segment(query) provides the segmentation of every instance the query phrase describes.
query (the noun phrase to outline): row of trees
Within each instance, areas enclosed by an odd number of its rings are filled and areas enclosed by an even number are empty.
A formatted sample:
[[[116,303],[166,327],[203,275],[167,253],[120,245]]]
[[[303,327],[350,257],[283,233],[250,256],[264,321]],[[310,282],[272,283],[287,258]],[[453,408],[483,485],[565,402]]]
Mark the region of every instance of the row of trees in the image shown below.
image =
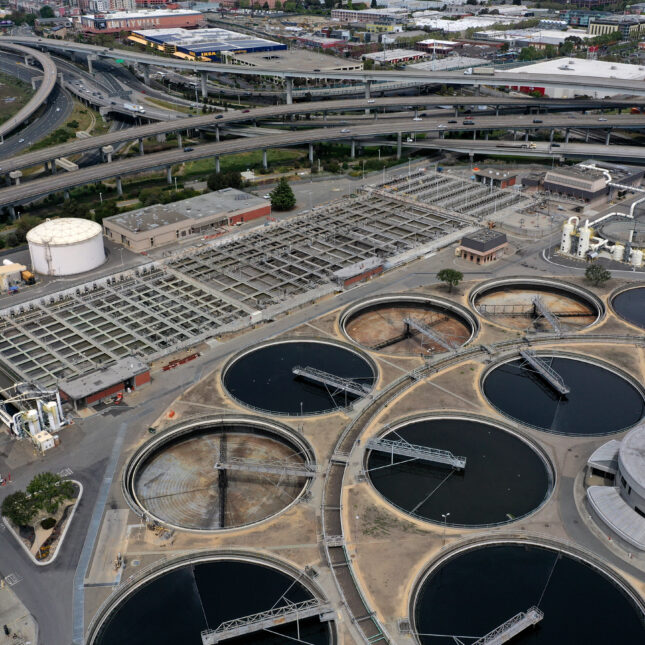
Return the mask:
[[[33,521],[40,513],[55,514],[58,510],[61,503],[75,497],[75,487],[71,481],[62,479],[59,475],[49,472],[44,472],[35,476],[28,485],[25,491],[18,491],[9,495],[3,500],[1,508],[2,515],[6,517],[16,526],[31,526]]]

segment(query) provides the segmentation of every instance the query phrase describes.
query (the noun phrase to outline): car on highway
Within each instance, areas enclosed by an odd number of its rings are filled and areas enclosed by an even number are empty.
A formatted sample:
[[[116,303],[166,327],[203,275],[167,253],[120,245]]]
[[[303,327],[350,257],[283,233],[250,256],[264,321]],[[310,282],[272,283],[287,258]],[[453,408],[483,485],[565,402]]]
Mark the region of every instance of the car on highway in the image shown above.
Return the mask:
[[[194,148],[192,147],[184,147],[184,152],[190,152],[194,150]]]
[[[56,110],[56,112],[60,112],[60,107],[57,107]]]
[[[552,143],[551,146],[554,147],[561,147],[559,143]]]
[[[463,125],[474,125],[475,123],[474,121],[469,119],[466,119],[462,121]]]
[[[249,113],[250,111],[250,109],[246,109],[241,112],[243,113]]]
[[[221,114],[218,115],[214,118],[218,119],[222,119],[223,117],[223,115]]]
[[[413,118],[413,121],[422,121],[421,117],[417,116]]]
[[[24,138],[20,138],[18,142],[18,143],[22,143],[26,140]]]
[[[342,128],[340,132],[344,134],[349,133],[350,131],[350,130],[346,128]]]
[[[369,104],[373,104],[375,101],[375,99],[367,99],[367,103]]]
[[[600,117],[599,116],[598,121],[602,122],[606,122],[608,119],[604,117]]]
[[[458,123],[457,120],[449,120],[448,123],[451,124],[456,124]]]
[[[265,199],[270,199],[271,197],[271,195],[269,194],[264,194],[263,197]]]
[[[543,120],[539,119],[533,119],[533,123],[535,124],[539,124],[543,123]]]
[[[439,129],[445,129],[447,126],[444,124],[440,124],[436,127]]]

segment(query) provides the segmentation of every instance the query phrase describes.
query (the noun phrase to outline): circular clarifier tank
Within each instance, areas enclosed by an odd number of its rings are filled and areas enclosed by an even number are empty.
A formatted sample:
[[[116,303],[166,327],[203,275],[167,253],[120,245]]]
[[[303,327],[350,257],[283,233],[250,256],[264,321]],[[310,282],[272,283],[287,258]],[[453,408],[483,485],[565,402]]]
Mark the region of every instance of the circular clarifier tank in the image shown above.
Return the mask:
[[[612,306],[616,313],[627,321],[639,327],[645,329],[645,287],[633,287],[621,291],[612,298]]]
[[[504,544],[476,546],[441,561],[422,577],[412,598],[411,614],[417,641],[423,645],[445,645],[453,635],[469,643],[488,634],[522,612],[537,606],[543,617],[535,625],[529,626],[512,638],[513,644],[529,645],[629,643],[634,644],[645,642],[643,607],[633,591],[607,571],[597,568],[586,561],[562,551],[547,547],[509,542]]]
[[[558,281],[540,278],[507,278],[488,281],[481,284],[471,292],[470,300],[475,309],[484,317],[497,324],[515,330],[542,332],[552,332],[553,328],[549,321],[549,314],[544,315],[544,310],[556,315],[560,326],[565,331],[577,331],[593,324],[605,313],[602,301],[589,291],[578,286]]]
[[[620,373],[618,369],[604,366],[583,357],[575,358],[539,353],[535,354],[542,366],[551,371],[569,391],[563,394],[554,387],[538,365],[532,364],[522,357],[493,365],[484,375],[482,385],[483,392],[492,405],[505,414],[527,425],[559,434],[585,436],[609,434],[621,431],[637,423],[645,413],[645,401],[641,387],[627,375]]]
[[[363,353],[345,344],[325,340],[291,339],[257,345],[235,356],[224,369],[222,379],[224,386],[230,395],[243,404],[273,414],[296,416],[325,413],[345,408],[368,394],[374,385],[377,373],[376,365]]]
[[[131,459],[124,473],[124,487],[129,503],[139,512],[166,525],[193,531],[210,531],[234,528],[259,522],[280,512],[297,500],[306,488],[312,476],[313,452],[304,439],[280,424],[250,417],[216,417],[188,421],[178,425],[141,447]]]
[[[434,355],[462,345],[470,341],[478,329],[477,320],[467,309],[447,300],[416,295],[382,295],[365,299],[349,307],[341,317],[341,327],[346,336],[366,349],[398,355]],[[426,327],[431,335],[421,332]],[[415,322],[421,323],[417,328]]]
[[[168,566],[150,575],[115,597],[91,626],[87,640],[89,645],[113,645],[117,644],[138,645],[203,645],[202,631],[215,630],[223,623],[273,609],[286,608],[289,604],[310,601],[318,597],[295,572],[279,569],[275,566],[251,557],[197,556]],[[285,619],[283,624],[277,623],[266,630],[259,630],[224,641],[243,645],[273,645],[277,643],[306,642],[315,645],[326,645],[335,642],[335,630],[333,620],[321,621],[320,616],[315,615],[295,623]]]
[[[443,515],[449,513],[445,519],[447,524],[466,526],[507,523],[527,515],[543,504],[548,498],[553,486],[553,472],[551,466],[539,450],[523,438],[498,424],[461,417],[428,417],[400,423],[380,439],[385,441],[380,448],[367,451],[366,468],[371,483],[391,503],[401,510],[423,520],[444,523]],[[465,468],[455,468],[451,465],[424,458],[420,449],[414,456],[409,450],[410,446],[441,450],[466,459]],[[398,447],[404,448],[403,454],[394,454]],[[393,453],[388,452],[388,446],[392,446]]]

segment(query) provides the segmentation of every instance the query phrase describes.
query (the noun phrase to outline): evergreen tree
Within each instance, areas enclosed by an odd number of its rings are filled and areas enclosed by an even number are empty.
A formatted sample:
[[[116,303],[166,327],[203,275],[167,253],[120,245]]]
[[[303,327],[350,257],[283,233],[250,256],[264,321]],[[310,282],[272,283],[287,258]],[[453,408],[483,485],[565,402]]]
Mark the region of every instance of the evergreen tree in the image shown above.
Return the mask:
[[[294,194],[285,177],[280,179],[278,184],[270,194],[272,208],[279,211],[284,211],[292,209],[296,203],[296,199]]]

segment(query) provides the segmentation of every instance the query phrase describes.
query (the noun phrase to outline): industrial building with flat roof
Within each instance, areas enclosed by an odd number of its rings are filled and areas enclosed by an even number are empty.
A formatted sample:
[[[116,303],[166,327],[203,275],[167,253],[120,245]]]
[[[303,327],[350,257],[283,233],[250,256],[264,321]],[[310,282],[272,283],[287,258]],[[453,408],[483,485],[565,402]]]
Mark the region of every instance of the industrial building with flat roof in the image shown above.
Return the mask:
[[[149,45],[165,53],[188,59],[205,59],[221,62],[229,55],[238,53],[276,51],[287,49],[286,45],[276,42],[225,29],[216,28],[189,30],[180,28],[166,29],[138,30],[132,33],[129,40],[142,44]]]
[[[131,31],[145,29],[180,28],[194,29],[203,23],[203,16],[201,12],[184,9],[171,10],[167,9],[140,10],[135,12],[119,11],[111,13],[90,14],[81,16],[81,27],[84,32],[93,34],[114,33],[122,31]]]
[[[363,69],[363,62],[350,59],[321,54],[313,51],[301,49],[295,50],[286,50],[278,51],[247,53],[237,54],[232,52],[226,56],[228,63],[238,64],[249,67],[262,67],[279,71],[289,68],[297,68],[302,71],[359,71]]]
[[[527,75],[527,85],[511,87],[525,93],[536,91],[543,95],[555,98],[573,98],[579,94],[589,94],[589,91],[578,91],[572,87],[550,88],[546,91],[544,87],[530,85],[531,75],[588,76],[598,78],[613,78],[625,80],[636,80],[641,81],[645,79],[645,66],[596,60],[591,60],[565,57],[546,61],[515,68],[512,72]],[[593,91],[593,98],[603,98],[621,93],[604,90],[603,92]]]
[[[380,52],[376,52],[363,55],[363,59],[369,59],[373,61],[377,64],[395,64],[412,61],[412,62],[421,60],[427,57],[428,53],[416,50],[400,49],[393,49],[391,50],[385,50]]]
[[[484,264],[495,260],[502,256],[508,246],[507,238],[505,234],[491,229],[481,229],[462,238],[460,245],[456,248],[456,254],[461,257],[477,264]]]
[[[140,252],[168,244],[196,233],[208,233],[225,226],[229,226],[270,215],[271,207],[268,201],[251,194],[232,188],[227,188],[168,204],[158,204],[103,219],[104,234],[110,239],[127,247],[136,252]]]

